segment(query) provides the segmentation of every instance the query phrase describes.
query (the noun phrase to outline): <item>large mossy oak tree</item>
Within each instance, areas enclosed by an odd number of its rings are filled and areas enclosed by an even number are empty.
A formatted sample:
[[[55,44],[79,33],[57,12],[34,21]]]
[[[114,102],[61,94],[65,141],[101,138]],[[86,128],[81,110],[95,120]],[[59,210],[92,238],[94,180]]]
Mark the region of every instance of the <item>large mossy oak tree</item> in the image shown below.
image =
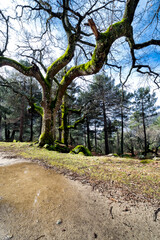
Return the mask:
[[[150,45],[160,45],[160,40],[156,39],[152,39],[146,42],[139,44],[135,44],[133,36],[133,29],[132,24],[137,6],[140,0],[127,0],[124,7],[121,19],[111,24],[106,30],[102,32],[99,30],[94,22],[94,14],[103,8],[103,16],[105,16],[105,10],[107,15],[107,6],[110,2],[93,1],[89,1],[87,10],[81,9],[76,9],[76,4],[69,0],[55,1],[57,7],[54,12],[54,7],[52,7],[52,1],[47,1],[33,0],[31,5],[18,5],[22,10],[20,18],[23,18],[23,12],[27,9],[33,12],[40,13],[36,15],[36,17],[49,14],[46,20],[46,24],[55,18],[59,20],[59,24],[58,28],[61,29],[60,23],[61,23],[68,39],[68,45],[63,55],[52,62],[52,64],[47,68],[45,74],[41,68],[42,64],[35,60],[31,66],[27,67],[19,62],[5,56],[5,52],[7,47],[9,35],[8,36],[9,23],[8,25],[9,19],[5,17],[3,12],[0,10],[1,18],[6,24],[6,43],[0,53],[0,67],[9,66],[27,76],[33,77],[40,83],[42,90],[42,103],[41,101],[42,111],[40,108],[39,110],[42,116],[42,131],[39,139],[39,143],[42,147],[45,144],[53,144],[56,136],[55,131],[56,117],[62,101],[62,99],[66,92],[67,88],[72,82],[72,81],[78,77],[95,74],[100,71],[104,64],[107,63],[107,58],[110,52],[112,46],[116,40],[122,37],[126,37],[131,51],[132,61],[132,69],[135,68],[140,71],[143,66],[136,63],[136,58],[134,54],[134,50],[141,49]],[[85,41],[88,46],[94,47],[91,57],[86,63],[81,64],[70,67],[68,71],[63,76],[60,82],[56,82],[56,76],[64,67],[69,66],[68,64],[73,60],[76,50],[76,46],[86,43],[82,39],[83,36],[89,36],[88,32],[90,27],[93,35],[94,34],[96,42],[95,47],[92,43]],[[56,94],[52,94],[53,84],[58,84]],[[86,32],[83,32],[82,26],[87,25]],[[148,71],[152,73],[151,69],[147,66]],[[121,3],[121,1],[117,1],[117,5]],[[51,50],[50,55],[54,55]],[[88,24],[86,22],[88,18]]]

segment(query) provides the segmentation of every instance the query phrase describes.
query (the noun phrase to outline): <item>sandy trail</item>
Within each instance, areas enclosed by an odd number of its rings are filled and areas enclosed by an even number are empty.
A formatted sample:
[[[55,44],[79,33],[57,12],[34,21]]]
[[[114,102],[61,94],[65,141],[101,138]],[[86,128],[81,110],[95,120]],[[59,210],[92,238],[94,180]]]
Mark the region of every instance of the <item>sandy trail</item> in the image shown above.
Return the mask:
[[[32,163],[22,159],[17,159],[12,153],[1,153],[0,162],[0,240],[39,240],[91,240],[95,239],[104,240],[130,240],[134,239],[139,240],[160,240],[160,216],[158,216],[157,221],[153,221],[153,216],[155,207],[151,206],[146,203],[122,202],[114,201],[114,199],[109,199],[105,196],[101,196],[98,192],[92,191],[91,187],[69,179],[61,174],[56,173],[52,170],[48,170],[37,164]]]

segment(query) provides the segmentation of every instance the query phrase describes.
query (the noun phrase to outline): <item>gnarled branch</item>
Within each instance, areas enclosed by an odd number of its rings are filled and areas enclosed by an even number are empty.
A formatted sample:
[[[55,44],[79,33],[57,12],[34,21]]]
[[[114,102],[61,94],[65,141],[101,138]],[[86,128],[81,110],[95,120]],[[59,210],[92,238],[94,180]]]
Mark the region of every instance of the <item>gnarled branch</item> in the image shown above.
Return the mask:
[[[43,88],[47,83],[42,74],[37,66],[35,68],[35,65],[28,67],[27,67],[12,59],[4,57],[0,57],[0,67],[5,66],[9,66],[15,69],[26,76],[28,76],[36,78],[39,83],[40,83]]]

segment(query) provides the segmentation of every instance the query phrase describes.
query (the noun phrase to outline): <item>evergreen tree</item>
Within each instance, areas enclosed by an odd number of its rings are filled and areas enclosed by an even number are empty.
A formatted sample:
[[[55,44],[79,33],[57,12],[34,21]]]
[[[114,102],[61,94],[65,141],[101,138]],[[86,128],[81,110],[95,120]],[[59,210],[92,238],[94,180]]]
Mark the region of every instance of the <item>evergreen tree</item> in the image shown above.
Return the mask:
[[[116,119],[119,123],[119,127],[121,128],[121,138],[120,145],[118,151],[118,153],[120,148],[120,154],[123,154],[124,152],[124,129],[126,124],[125,124],[128,119],[129,119],[131,107],[131,101],[133,97],[133,94],[126,91],[120,88],[120,85],[118,85],[117,92],[117,98],[119,101],[117,103],[114,114],[115,116],[115,121]]]
[[[112,121],[115,107],[119,101],[117,98],[117,89],[115,85],[115,81],[107,76],[103,74],[98,74],[100,75],[96,75],[93,79],[93,83],[89,86],[88,92],[87,90],[86,92],[81,94],[81,101],[82,103],[87,105],[87,123],[86,121],[87,127],[87,142],[88,148],[90,147],[91,148],[90,138],[91,134],[91,128],[94,133],[93,137],[94,137],[95,146],[97,147],[97,136],[96,134],[98,129],[94,126],[96,121],[98,126],[99,124],[99,128],[103,128],[103,132],[104,132],[103,136],[104,140],[104,151],[106,155],[110,152],[109,147],[109,138],[111,135],[114,128],[113,127]]]
[[[152,117],[157,114],[157,110],[158,108],[155,104],[157,100],[155,93],[151,93],[149,87],[145,88],[140,88],[136,91],[134,93],[134,115],[133,113],[134,120],[143,126],[144,146],[144,155],[146,156],[147,153],[149,148],[149,143],[147,139],[147,133],[146,129],[149,122],[150,117]]]

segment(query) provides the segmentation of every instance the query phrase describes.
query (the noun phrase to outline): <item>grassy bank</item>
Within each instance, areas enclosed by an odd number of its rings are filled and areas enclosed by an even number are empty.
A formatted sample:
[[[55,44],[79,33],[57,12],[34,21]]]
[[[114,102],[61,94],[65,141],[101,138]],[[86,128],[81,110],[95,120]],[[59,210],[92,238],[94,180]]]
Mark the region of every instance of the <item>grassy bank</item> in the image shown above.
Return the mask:
[[[60,171],[69,175],[76,179],[79,179],[90,184],[94,187],[100,188],[98,190],[109,192],[112,197],[112,190],[119,189],[124,196],[128,196],[128,198],[143,199],[154,201],[160,201],[160,161],[155,161],[153,160],[143,163],[140,160],[128,158],[110,157],[103,156],[97,157],[87,157],[79,155],[65,154],[60,153],[47,150],[43,148],[37,148],[34,144],[24,143],[6,143],[0,142],[0,151],[11,151],[16,153],[17,155],[34,160],[38,160],[43,163],[47,166],[52,166]]]

